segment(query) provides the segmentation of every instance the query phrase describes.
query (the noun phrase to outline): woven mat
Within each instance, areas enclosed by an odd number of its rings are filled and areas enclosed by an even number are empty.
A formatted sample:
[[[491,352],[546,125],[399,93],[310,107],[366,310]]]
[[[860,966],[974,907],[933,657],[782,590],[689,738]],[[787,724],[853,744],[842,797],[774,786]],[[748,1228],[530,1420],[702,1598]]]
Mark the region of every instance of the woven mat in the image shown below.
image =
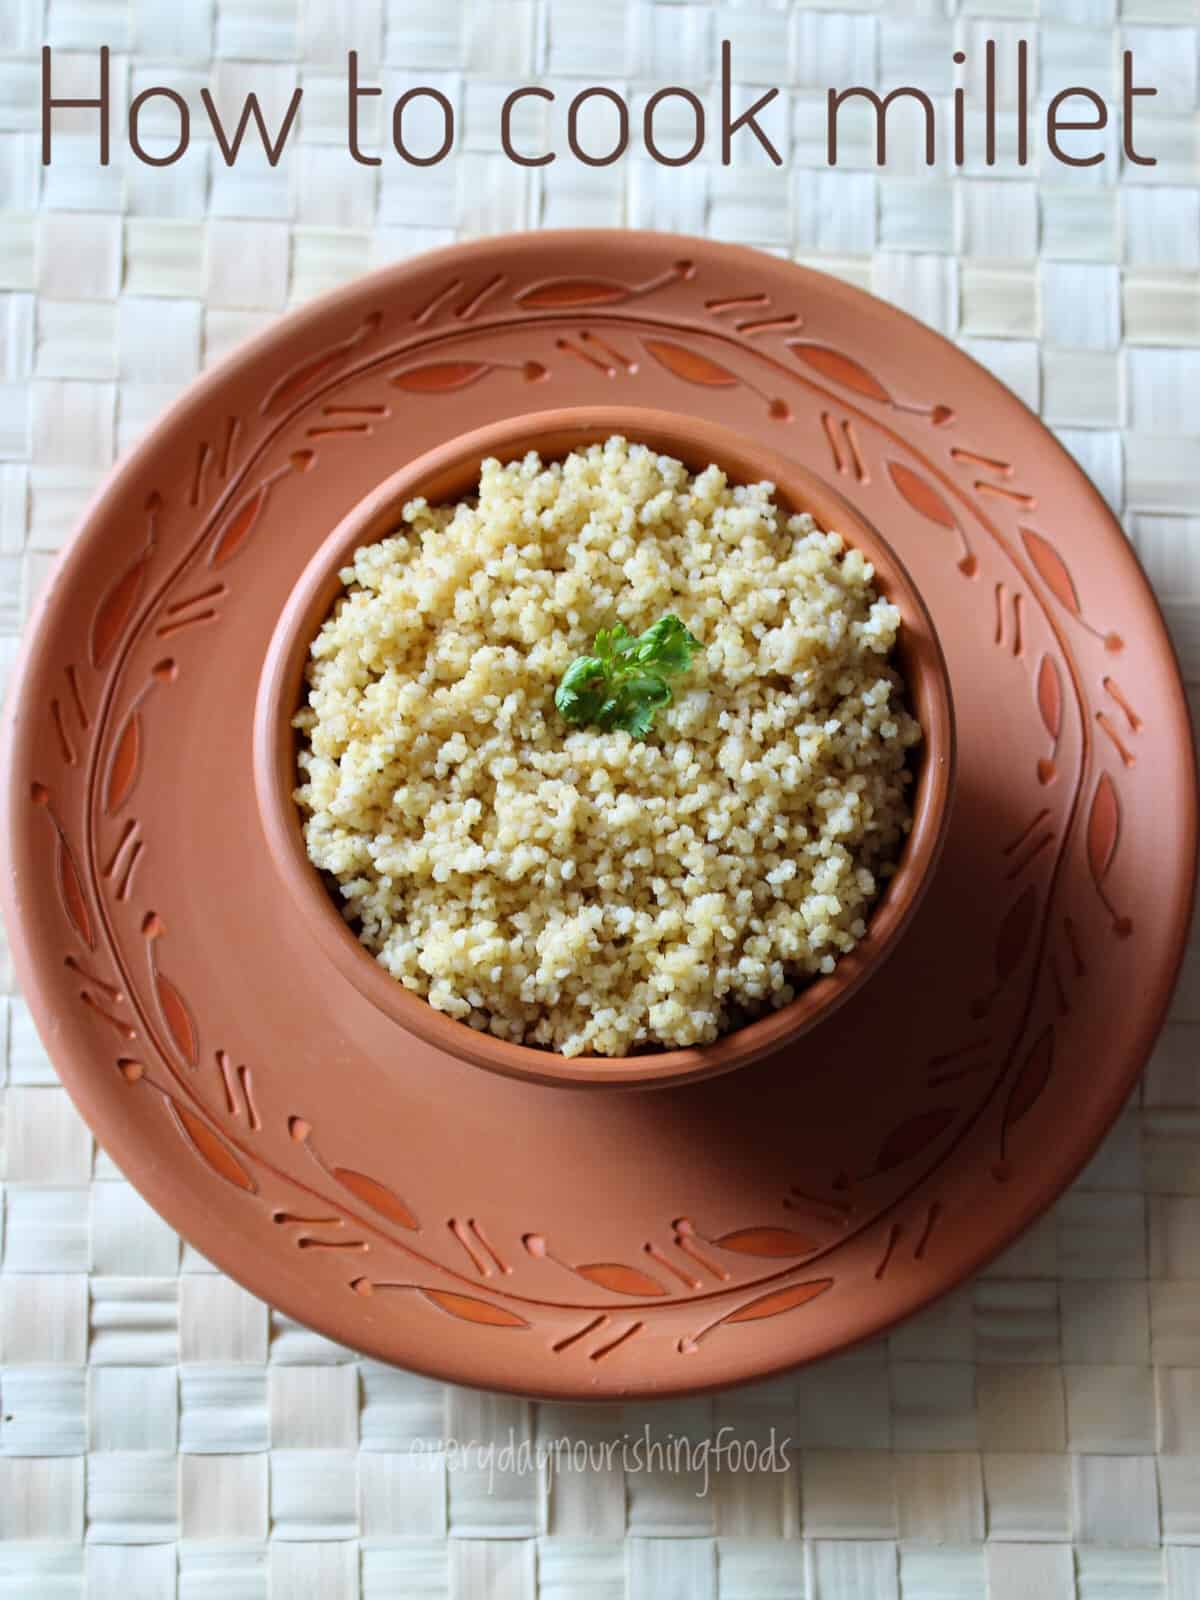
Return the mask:
[[[0,0],[0,661],[8,667],[32,596],[109,463],[198,371],[285,308],[374,265],[472,234],[575,224],[658,226],[740,240],[825,267],[894,301],[957,340],[1043,414],[1120,515],[1161,595],[1190,683],[1200,677],[1200,187],[1196,0],[1050,0],[900,0],[844,0],[838,10],[604,0]],[[1046,1219],[994,1269],[885,1341],[800,1376],[712,1401],[600,1412],[460,1392],[361,1360],[273,1314],[180,1243],[93,1145],[42,1049],[3,957],[0,1082],[0,1598],[337,1600],[448,1596],[477,1600],[1198,1600],[1200,1588],[1200,971],[1193,950],[1166,1034],[1135,1100],[1086,1174]],[[1160,96],[1139,106],[1139,141],[1159,165],[1119,169],[1114,132],[1102,167],[923,169],[896,147],[886,176],[854,139],[834,172],[815,140],[828,84],[916,82],[946,98],[955,47],[977,61],[985,38],[1031,40],[1038,101],[1079,80],[1112,95],[1123,47]],[[739,84],[788,86],[765,120],[787,162],[665,169],[635,155],[602,170],[563,159],[537,172],[518,170],[496,148],[497,105],[512,86],[540,80],[566,99],[599,78],[638,98],[663,83],[711,84],[721,37],[731,38]],[[56,93],[95,93],[97,45],[112,46],[115,105],[154,81],[235,105],[253,88],[273,121],[301,82],[302,121],[277,169],[246,154],[228,171],[202,139],[177,166],[152,170],[129,159],[119,118],[111,167],[99,169],[91,113],[59,113],[52,168],[38,161],[38,50],[55,47]],[[416,81],[441,86],[463,111],[456,155],[429,171],[352,166],[344,150],[344,58],[352,46],[391,100]],[[783,1472],[673,1470],[666,1459],[551,1466],[521,1444],[714,1437],[790,1440]]]

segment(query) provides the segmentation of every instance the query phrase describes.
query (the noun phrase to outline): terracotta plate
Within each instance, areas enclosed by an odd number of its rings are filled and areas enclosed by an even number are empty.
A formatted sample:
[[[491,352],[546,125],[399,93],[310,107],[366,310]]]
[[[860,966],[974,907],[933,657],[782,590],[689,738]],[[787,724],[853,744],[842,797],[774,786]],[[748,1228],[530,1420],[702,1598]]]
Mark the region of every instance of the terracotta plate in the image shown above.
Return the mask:
[[[146,1197],[211,1260],[298,1319],[371,1354],[459,1382],[570,1397],[681,1393],[762,1376],[868,1336],[947,1289],[1013,1239],[1077,1173],[1120,1108],[1160,1024],[1187,933],[1195,851],[1193,756],[1185,702],[1158,610],[1118,526],[1077,468],[1014,396],[929,330],[841,283],[741,249],[644,233],[595,232],[484,240],[371,276],[285,320],[194,387],[111,478],[45,595],[10,705],[5,896],[23,985],[64,1080],[104,1144]],[[958,792],[941,868],[901,948],[847,1007],[787,1052],[713,1081],[653,1093],[582,1093],[515,1084],[437,1054],[387,1022],[312,945],[280,893],[262,841],[249,760],[254,697],[266,643],[294,580],[335,521],[395,467],[451,435],[510,414],[599,401],[695,412],[766,440],[836,484],[890,539],[925,592],[950,663],[959,728]]]

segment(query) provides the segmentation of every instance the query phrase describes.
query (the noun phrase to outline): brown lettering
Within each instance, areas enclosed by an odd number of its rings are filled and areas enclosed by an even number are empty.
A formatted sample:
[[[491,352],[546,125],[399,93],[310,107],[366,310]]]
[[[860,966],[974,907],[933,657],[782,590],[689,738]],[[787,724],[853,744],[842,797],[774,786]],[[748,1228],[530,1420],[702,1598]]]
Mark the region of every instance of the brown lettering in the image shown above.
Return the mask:
[[[52,52],[50,46],[43,46],[41,85],[42,164],[48,166],[52,161],[52,112],[54,108],[97,108],[100,113],[99,148],[99,165],[108,166],[110,157],[109,108],[109,48],[103,45],[99,51],[100,81],[100,97],[93,99],[53,99],[51,93]]]
[[[151,86],[138,94],[130,104],[128,118],[128,136],[131,149],[137,158],[145,164],[156,167],[170,166],[180,159],[190,144],[190,113],[187,103],[180,94],[166,86]],[[162,156],[153,156],[143,146],[140,139],[138,125],[141,109],[146,102],[156,96],[164,97],[172,103],[178,111],[180,130],[177,144],[172,153]]]
[[[303,90],[299,87],[294,90],[277,136],[272,140],[268,132],[260,103],[256,94],[252,92],[247,95],[232,138],[228,137],[212,96],[207,88],[201,88],[200,95],[226,166],[232,167],[237,157],[251,119],[255,123],[269,166],[274,167],[278,164],[301,102]]]
[[[1133,51],[1126,50],[1123,54],[1123,148],[1126,157],[1131,163],[1142,166],[1157,166],[1157,158],[1141,156],[1133,149],[1133,132],[1134,98],[1140,96],[1154,96],[1158,91],[1152,87],[1135,87],[1133,80]]]
[[[550,90],[536,86],[529,86],[515,90],[506,97],[501,108],[500,129],[501,144],[504,152],[514,163],[524,167],[540,167],[551,164],[557,156],[552,152],[535,157],[524,156],[517,152],[512,143],[511,132],[511,120],[513,110],[519,100],[525,97],[536,97],[551,103],[555,97]]]
[[[1046,118],[1047,142],[1050,151],[1058,160],[1072,167],[1089,167],[1103,162],[1105,158],[1103,151],[1084,157],[1071,156],[1061,149],[1058,139],[1059,131],[1072,130],[1100,130],[1108,124],[1108,108],[1099,94],[1085,87],[1072,87],[1061,91],[1054,95],[1047,107]],[[1097,111],[1097,119],[1090,121],[1060,121],[1059,111],[1064,102],[1074,96],[1079,96],[1090,101]]]
[[[703,148],[705,137],[705,114],[703,104],[696,94],[680,86],[667,86],[652,94],[646,105],[643,118],[643,132],[646,149],[657,163],[670,167],[681,167],[695,160]],[[678,156],[669,156],[662,152],[656,142],[653,129],[654,115],[658,105],[669,97],[682,98],[694,112],[695,132],[693,142],[685,154]]]
[[[585,164],[594,167],[602,167],[613,164],[623,155],[628,145],[629,131],[629,117],[628,108],[623,98],[613,90],[602,86],[594,86],[580,92],[571,102],[568,112],[568,145],[573,155]],[[583,104],[591,98],[604,98],[617,107],[619,136],[617,144],[608,155],[600,157],[589,155],[580,147],[577,136],[579,111]]]
[[[358,117],[358,98],[363,97],[381,96],[383,91],[378,87],[360,87],[358,76],[358,51],[351,50],[348,55],[348,144],[349,152],[354,161],[361,165],[373,166],[382,165],[382,157],[363,154],[359,146]]]
[[[721,53],[722,165],[731,165],[731,149],[733,135],[744,127],[753,133],[775,166],[783,165],[782,156],[756,121],[757,114],[779,95],[777,87],[770,89],[736,119],[732,119],[732,53],[730,40],[721,40]]]
[[[935,160],[935,111],[930,96],[912,86],[900,86],[882,98],[874,91],[862,86],[854,86],[843,91],[829,90],[827,100],[827,163],[836,167],[838,142],[837,115],[843,102],[853,96],[863,97],[874,106],[876,113],[876,161],[881,167],[886,161],[886,117],[892,103],[902,97],[912,98],[923,108],[925,115],[925,165],[932,166]]]
[[[447,97],[440,91],[428,86],[417,86],[405,92],[396,103],[392,115],[392,137],[394,147],[407,163],[419,167],[429,167],[438,163],[447,155],[453,144],[455,127],[453,107]],[[404,141],[402,129],[404,112],[411,101],[421,97],[430,98],[440,107],[443,116],[444,132],[442,143],[435,152],[427,156],[417,156],[409,151]]]
[[[1028,162],[1028,134],[1029,114],[1028,91],[1028,42],[1020,39],[1017,46],[1017,158],[1019,166],[1024,167]]]

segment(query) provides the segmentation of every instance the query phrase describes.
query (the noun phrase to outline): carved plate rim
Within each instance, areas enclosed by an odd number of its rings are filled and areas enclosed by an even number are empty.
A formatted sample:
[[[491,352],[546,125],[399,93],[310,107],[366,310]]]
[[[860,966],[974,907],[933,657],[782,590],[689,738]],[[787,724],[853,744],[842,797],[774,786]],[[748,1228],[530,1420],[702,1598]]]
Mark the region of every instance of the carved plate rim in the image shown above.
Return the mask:
[[[88,532],[106,507],[117,502],[152,456],[163,433],[183,425],[238,372],[252,368],[299,331],[344,305],[359,305],[444,268],[565,242],[601,252],[631,238],[630,230],[552,230],[456,245],[377,270],[284,315],[233,351],[183,392],[137,445],[118,462],[87,506],[78,531],[61,554],[24,630],[4,710],[2,739],[9,758],[0,811],[9,841],[20,837],[15,813],[28,807],[30,718],[23,715],[26,691],[54,646],[53,619],[59,594],[71,584],[84,558]],[[1181,827],[1191,869],[1169,937],[1175,956],[1161,986],[1161,1004],[1139,1007],[1138,1043],[1102,1104],[1088,1107],[1087,1135],[1077,1143],[1070,1162],[1049,1165],[1020,1208],[1006,1217],[1002,1236],[987,1240],[929,1293],[885,1316],[865,1319],[858,1334],[837,1344],[839,1349],[869,1339],[959,1284],[1002,1251],[1042,1213],[1086,1165],[1115,1120],[1160,1031],[1186,949],[1195,884],[1197,819],[1193,729],[1161,607],[1112,513],[1082,471],[1035,415],[972,358],[925,327],[920,336],[949,347],[957,364],[969,364],[990,393],[1021,409],[1028,425],[1052,443],[1062,472],[1070,472],[1111,534],[1106,557],[1125,566],[1122,581],[1157,625],[1160,647],[1173,665],[1175,693],[1169,709],[1172,732],[1189,758]],[[128,1157],[139,1187],[170,1222],[179,1209],[177,1184],[139,1156],[135,1141],[127,1139],[102,1074],[72,1057],[66,1044],[55,1062],[70,1093],[103,1144]],[[639,250],[736,258],[758,274],[786,275],[794,292],[805,285],[885,319],[915,320],[841,280],[741,247],[674,235],[633,232]],[[37,918],[24,907],[15,869],[6,874],[1,895],[20,984],[44,1039],[59,1034],[57,1007],[25,933]],[[689,1381],[686,1375],[600,1387],[598,1397],[701,1394],[770,1376],[788,1364],[766,1349],[761,1360],[745,1350],[728,1374],[708,1381]],[[544,1384],[504,1383],[467,1366],[458,1372],[406,1358],[404,1365],[429,1376],[517,1393],[582,1398],[578,1379],[559,1382],[546,1362]],[[206,1232],[203,1253],[252,1293],[260,1293],[232,1251],[226,1253],[218,1225],[203,1230],[192,1222],[180,1231],[188,1238]],[[310,1301],[272,1291],[270,1302],[309,1325],[323,1326]],[[348,1339],[342,1316],[329,1336],[391,1360],[367,1328]]]

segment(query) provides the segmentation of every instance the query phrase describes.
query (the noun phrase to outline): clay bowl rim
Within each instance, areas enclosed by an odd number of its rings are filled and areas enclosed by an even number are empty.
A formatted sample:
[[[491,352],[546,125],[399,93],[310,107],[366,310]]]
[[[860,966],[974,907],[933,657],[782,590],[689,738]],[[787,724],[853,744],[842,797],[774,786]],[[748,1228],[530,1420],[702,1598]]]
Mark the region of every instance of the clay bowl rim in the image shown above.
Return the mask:
[[[883,535],[832,486],[788,457],[721,424],[662,410],[624,406],[586,406],[529,413],[491,423],[437,445],[397,470],[350,509],[313,554],[288,596],[268,646],[254,707],[253,761],[256,798],[269,852],[290,899],[328,958],[368,1001],[412,1035],[475,1066],[531,1083],[577,1087],[647,1088],[681,1084],[733,1070],[793,1042],[849,1000],[894,949],[926,891],[945,841],[957,759],[955,717],[948,670],[932,618],[914,581]],[[504,1041],[439,1012],[391,976],[358,940],[304,849],[298,806],[294,803],[296,736],[290,722],[299,702],[308,647],[337,596],[340,570],[355,550],[394,531],[402,504],[422,493],[434,504],[471,492],[487,455],[514,459],[534,448],[549,460],[616,433],[678,457],[693,471],[717,461],[735,483],[769,479],[790,511],[811,511],[820,526],[834,527],[873,561],[878,588],[902,609],[899,663],[924,734],[911,829],[895,873],[871,912],[866,936],[827,976],[814,980],[790,1003],[703,1045],[617,1057],[565,1057],[549,1049]]]

